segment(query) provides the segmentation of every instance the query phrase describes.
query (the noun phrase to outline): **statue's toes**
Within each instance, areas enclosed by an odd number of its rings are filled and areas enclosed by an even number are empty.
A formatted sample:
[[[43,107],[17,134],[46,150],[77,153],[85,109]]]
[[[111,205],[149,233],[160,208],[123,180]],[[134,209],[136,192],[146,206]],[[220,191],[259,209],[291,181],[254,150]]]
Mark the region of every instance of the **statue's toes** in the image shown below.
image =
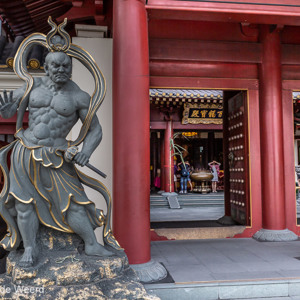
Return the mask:
[[[24,267],[29,267],[33,265],[34,264],[33,255],[33,250],[30,246],[29,248],[25,249],[24,253],[22,257],[19,262],[19,266]]]
[[[33,261],[32,259],[26,260],[21,259],[19,262],[19,266],[25,268],[27,268],[33,266]]]
[[[114,255],[114,253],[105,249],[102,245],[96,244],[92,246],[85,246],[85,251],[86,255],[97,256],[105,256],[105,257]]]

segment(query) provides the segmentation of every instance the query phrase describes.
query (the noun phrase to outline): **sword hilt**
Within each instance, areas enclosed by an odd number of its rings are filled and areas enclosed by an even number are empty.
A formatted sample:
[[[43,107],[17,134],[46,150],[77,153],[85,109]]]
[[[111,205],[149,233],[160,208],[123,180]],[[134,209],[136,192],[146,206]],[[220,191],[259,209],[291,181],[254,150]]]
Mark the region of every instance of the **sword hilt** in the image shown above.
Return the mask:
[[[73,159],[78,152],[79,151],[78,147],[74,146],[72,146],[68,148],[64,154],[64,157],[67,162],[72,162],[73,160]],[[86,163],[86,166],[104,178],[108,177],[107,176],[106,174],[101,171],[100,170],[89,163]]]

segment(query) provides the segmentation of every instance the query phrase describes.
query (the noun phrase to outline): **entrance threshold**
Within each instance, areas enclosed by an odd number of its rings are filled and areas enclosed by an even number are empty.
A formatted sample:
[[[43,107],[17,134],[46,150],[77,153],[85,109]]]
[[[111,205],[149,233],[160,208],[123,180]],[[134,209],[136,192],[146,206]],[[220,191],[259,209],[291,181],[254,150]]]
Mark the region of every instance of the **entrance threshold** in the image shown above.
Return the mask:
[[[238,234],[242,234],[246,227],[239,225],[237,226],[233,226],[211,227],[205,227],[183,228],[162,228],[152,229],[152,233],[151,237],[152,241],[164,239],[165,240],[192,240],[211,239],[215,239],[232,238]]]
[[[202,194],[196,193],[191,193],[183,195],[179,194],[178,199],[181,209],[171,209],[165,197],[157,194],[153,194],[150,196],[151,210],[151,220],[152,240],[162,240],[160,239],[170,240],[211,239],[229,238],[242,233],[246,227],[239,225],[224,226],[216,221],[224,216],[224,194],[222,191],[217,193]]]

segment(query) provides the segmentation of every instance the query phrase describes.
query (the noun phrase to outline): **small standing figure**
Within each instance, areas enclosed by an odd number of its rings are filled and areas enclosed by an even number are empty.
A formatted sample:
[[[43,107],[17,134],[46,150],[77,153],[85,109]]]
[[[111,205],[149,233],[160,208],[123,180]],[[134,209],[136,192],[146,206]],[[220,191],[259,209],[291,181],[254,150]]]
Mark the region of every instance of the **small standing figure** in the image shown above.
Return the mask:
[[[220,168],[220,163],[214,160],[212,162],[208,163],[209,166],[213,175],[212,182],[212,193],[217,193],[217,188],[218,176]]]
[[[161,188],[161,170],[159,169],[157,169],[157,173],[155,178],[154,181],[154,185],[156,189],[156,191],[159,191]]]
[[[179,168],[181,176],[180,183],[181,190],[180,191],[181,194],[184,193],[186,194],[187,192],[187,182],[190,182],[190,172],[191,168],[189,163],[188,160],[185,160],[183,164],[182,162],[178,164],[178,168]]]

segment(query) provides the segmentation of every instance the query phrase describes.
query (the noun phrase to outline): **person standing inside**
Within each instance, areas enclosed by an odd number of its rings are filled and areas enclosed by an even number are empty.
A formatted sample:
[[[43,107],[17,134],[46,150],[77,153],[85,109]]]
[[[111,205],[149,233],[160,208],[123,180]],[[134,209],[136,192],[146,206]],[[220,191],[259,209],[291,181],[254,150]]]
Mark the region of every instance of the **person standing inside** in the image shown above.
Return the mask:
[[[190,178],[190,168],[191,168],[189,163],[188,160],[185,160],[184,163],[179,163],[178,166],[180,173],[181,177],[180,180],[180,184],[181,188],[180,193],[182,193],[186,194],[187,192],[187,183],[189,182]]]
[[[214,160],[212,162],[208,163],[209,166],[213,175],[212,182],[212,193],[217,193],[217,188],[218,176],[220,168],[220,163]]]

